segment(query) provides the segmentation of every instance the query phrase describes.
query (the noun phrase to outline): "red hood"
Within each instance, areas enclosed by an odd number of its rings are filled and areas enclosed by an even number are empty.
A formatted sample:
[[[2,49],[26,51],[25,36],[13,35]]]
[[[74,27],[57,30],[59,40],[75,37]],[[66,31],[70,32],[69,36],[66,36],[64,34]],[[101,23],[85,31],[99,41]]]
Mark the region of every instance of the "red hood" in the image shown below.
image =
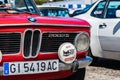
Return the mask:
[[[33,18],[36,19],[36,23],[35,26],[36,24],[41,25],[60,25],[64,26],[69,25],[74,26],[72,25],[77,26],[82,26],[80,25],[85,26],[87,26],[85,27],[89,26],[89,22],[88,24],[86,21],[78,19],[68,18],[64,17],[66,18],[58,17],[41,17],[37,15],[33,15],[23,14],[25,15],[21,14],[0,14],[0,24],[3,24],[0,26],[7,24],[12,24],[10,25],[14,24],[13,25],[17,24],[15,25],[20,24],[18,25],[23,24],[35,24],[27,19],[29,18]]]
[[[89,26],[89,23],[83,20],[79,19],[72,18],[68,17],[36,17],[37,20],[38,18],[38,23],[47,24],[60,25],[75,25],[73,26],[77,25],[75,26],[81,26],[81,25],[85,26]]]

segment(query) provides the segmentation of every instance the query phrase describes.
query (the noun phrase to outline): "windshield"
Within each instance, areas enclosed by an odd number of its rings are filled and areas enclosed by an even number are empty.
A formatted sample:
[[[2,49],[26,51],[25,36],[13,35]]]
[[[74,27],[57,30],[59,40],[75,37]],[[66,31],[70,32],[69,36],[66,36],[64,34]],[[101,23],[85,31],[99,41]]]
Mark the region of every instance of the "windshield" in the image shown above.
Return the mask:
[[[37,10],[35,6],[32,1],[33,0],[0,0],[0,11],[2,11],[8,9],[12,10],[13,9],[14,10],[27,12],[32,13],[37,13]]]
[[[44,7],[43,8],[39,8],[41,16],[58,16],[65,17],[69,17],[69,13],[68,9],[60,8],[52,7],[54,8],[50,7],[52,8],[48,7],[45,8],[46,7]]]

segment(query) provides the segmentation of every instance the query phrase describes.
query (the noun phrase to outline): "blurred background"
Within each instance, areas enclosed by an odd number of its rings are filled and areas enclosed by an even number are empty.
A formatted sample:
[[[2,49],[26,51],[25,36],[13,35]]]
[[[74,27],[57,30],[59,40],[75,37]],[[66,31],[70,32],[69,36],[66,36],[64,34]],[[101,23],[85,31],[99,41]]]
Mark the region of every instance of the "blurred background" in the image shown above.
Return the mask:
[[[57,7],[62,7],[67,8],[70,12],[71,15],[75,10],[81,10],[85,8],[90,7],[91,4],[97,1],[98,0],[35,0],[36,4],[42,7],[46,7],[44,6],[49,7],[54,7],[52,6]]]

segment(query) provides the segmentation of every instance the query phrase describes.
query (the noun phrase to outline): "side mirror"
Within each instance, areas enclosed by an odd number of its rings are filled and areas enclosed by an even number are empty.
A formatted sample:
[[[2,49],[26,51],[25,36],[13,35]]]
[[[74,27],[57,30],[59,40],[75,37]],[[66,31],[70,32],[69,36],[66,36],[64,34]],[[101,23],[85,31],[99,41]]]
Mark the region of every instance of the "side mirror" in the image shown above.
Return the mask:
[[[119,18],[120,18],[120,10],[116,10],[116,17]]]
[[[74,14],[69,14],[70,17],[74,17]]]

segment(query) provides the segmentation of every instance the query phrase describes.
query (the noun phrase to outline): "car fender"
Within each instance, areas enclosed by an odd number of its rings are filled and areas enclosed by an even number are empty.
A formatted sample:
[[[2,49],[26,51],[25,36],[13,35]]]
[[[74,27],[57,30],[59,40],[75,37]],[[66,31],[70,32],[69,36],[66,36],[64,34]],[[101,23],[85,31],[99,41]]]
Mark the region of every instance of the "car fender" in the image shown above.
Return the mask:
[[[86,14],[83,14],[75,16],[75,18],[79,18],[85,20],[89,23],[91,27],[90,31],[91,31],[90,45],[90,48],[93,56],[98,57],[102,57],[103,56],[101,52],[102,52],[102,51],[99,40],[98,34],[99,26],[99,21],[100,23],[99,19],[98,19],[94,17],[88,16],[90,15],[88,11]],[[87,14],[88,14],[88,15],[87,16]]]

